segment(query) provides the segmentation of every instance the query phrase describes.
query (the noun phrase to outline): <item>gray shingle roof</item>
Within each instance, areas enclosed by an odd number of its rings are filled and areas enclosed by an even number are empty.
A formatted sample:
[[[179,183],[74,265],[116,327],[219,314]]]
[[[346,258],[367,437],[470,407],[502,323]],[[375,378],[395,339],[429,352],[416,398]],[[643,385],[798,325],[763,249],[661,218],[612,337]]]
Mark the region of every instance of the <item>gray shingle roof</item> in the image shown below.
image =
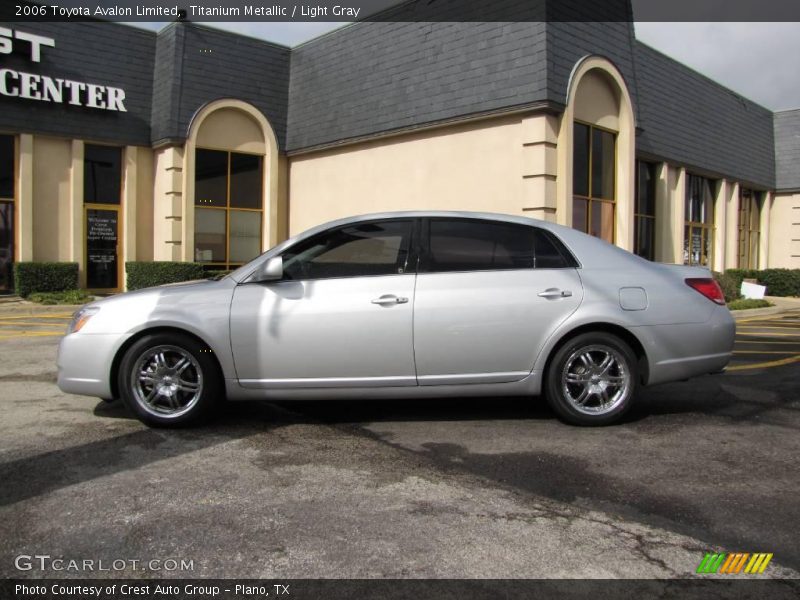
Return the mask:
[[[288,147],[290,151],[372,134],[545,100],[546,86],[545,25],[541,23],[411,23],[385,23],[369,22],[352,25],[292,50],[289,94]]]
[[[186,23],[175,23],[159,33],[157,65],[154,77],[156,83],[153,102],[153,142],[181,140],[186,137],[191,119],[198,109],[209,102],[223,98],[235,98],[251,103],[265,115],[275,131],[280,149],[285,148],[289,73],[289,48],[231,33]]]
[[[775,179],[773,113],[655,50],[637,41],[636,48],[636,69],[641,131],[637,139],[637,151],[721,175],[732,177],[754,185],[769,188],[773,187]]]
[[[776,112],[774,118],[776,165],[776,190],[800,190],[800,109]]]

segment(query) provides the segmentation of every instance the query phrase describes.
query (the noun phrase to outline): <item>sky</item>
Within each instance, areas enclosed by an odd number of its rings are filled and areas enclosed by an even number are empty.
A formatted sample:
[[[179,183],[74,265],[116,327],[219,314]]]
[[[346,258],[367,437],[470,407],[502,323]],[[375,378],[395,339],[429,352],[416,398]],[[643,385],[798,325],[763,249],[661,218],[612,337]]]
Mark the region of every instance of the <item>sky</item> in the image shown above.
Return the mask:
[[[677,60],[746,97],[772,110],[800,108],[800,22],[777,23],[724,22],[696,23],[636,22],[635,27],[637,39]],[[317,22],[274,23],[269,22],[214,22],[207,25],[286,45],[293,46],[343,25],[343,23]],[[150,29],[160,29],[166,23],[135,23]]]

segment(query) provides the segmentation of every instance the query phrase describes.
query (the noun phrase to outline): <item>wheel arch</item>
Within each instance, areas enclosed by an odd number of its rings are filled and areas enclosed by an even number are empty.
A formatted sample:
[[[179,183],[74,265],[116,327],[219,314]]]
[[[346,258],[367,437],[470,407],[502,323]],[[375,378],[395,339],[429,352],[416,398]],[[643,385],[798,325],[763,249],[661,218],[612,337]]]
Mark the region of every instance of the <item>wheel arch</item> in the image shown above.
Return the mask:
[[[122,361],[129,348],[133,346],[139,340],[148,335],[164,333],[180,334],[191,338],[200,344],[212,348],[208,342],[194,332],[179,327],[171,326],[156,326],[138,331],[124,342],[117,351],[112,361],[109,376],[109,381],[113,398],[119,398],[119,369]],[[225,379],[224,372],[216,353],[212,351],[211,355],[217,370],[217,374],[223,383]]]
[[[548,354],[542,374],[542,381],[546,378],[553,358],[563,345],[581,334],[593,332],[602,332],[614,335],[626,342],[637,358],[640,384],[646,385],[649,378],[649,364],[647,354],[641,341],[628,329],[620,325],[606,322],[593,322],[580,325],[564,333],[551,348]]]

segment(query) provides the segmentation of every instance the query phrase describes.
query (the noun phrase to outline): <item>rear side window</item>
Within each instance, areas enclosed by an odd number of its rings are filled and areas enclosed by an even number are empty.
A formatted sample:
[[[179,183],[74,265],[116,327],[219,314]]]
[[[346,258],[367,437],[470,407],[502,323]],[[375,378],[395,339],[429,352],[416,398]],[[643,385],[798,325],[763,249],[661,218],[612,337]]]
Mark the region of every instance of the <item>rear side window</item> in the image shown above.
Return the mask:
[[[533,268],[534,262],[533,230],[529,227],[513,224],[472,220],[442,220],[434,219],[429,221],[429,247],[423,262],[423,270],[429,272],[441,272],[483,270],[500,270]]]
[[[553,235],[546,231],[538,229],[534,229],[534,242],[535,268],[540,269],[565,268],[577,266],[575,261],[558,240]]]
[[[445,272],[530,269],[535,268],[563,268],[573,266],[571,261],[559,247],[560,243],[545,231],[532,227],[518,224],[464,219],[430,219],[429,224],[428,247],[422,258],[421,271],[434,273]]]

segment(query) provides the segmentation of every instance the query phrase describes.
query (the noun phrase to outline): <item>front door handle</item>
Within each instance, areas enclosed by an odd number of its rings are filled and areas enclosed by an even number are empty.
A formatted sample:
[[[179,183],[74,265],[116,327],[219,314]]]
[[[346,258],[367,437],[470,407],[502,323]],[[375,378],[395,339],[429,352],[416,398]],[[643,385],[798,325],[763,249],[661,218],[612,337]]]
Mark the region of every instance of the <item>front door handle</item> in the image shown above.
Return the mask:
[[[383,305],[403,304],[408,303],[408,298],[404,297],[399,297],[395,295],[391,294],[385,294],[378,298],[371,301],[372,304]]]
[[[537,296],[549,299],[568,297],[572,297],[572,292],[569,290],[562,290],[555,288],[551,288],[539,293]]]

